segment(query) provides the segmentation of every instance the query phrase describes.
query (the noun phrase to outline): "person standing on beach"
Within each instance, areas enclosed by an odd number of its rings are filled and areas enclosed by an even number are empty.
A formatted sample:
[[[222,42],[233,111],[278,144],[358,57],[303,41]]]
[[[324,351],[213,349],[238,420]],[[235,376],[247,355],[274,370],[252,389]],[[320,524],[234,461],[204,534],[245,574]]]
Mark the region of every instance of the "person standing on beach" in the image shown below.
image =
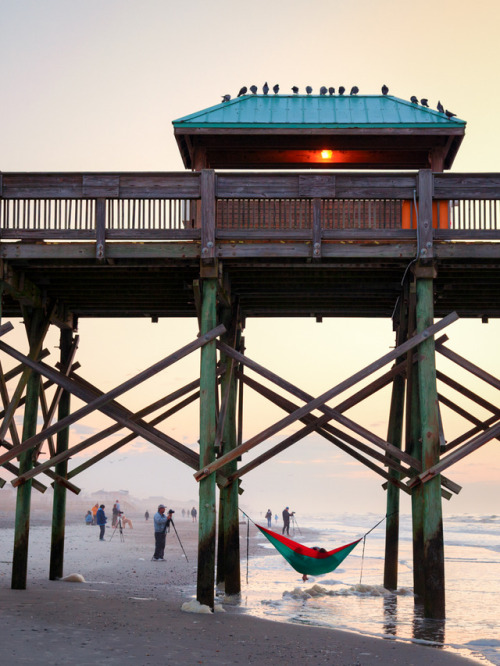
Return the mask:
[[[100,527],[100,531],[99,540],[104,541],[105,527],[107,520],[104,510],[106,505],[100,505],[100,506],[96,513],[96,524]]]
[[[145,521],[147,522],[149,518],[149,512],[147,509],[144,515],[145,515]]]
[[[270,509],[269,508],[266,514],[265,513],[265,517],[267,520],[267,524],[268,528],[271,528],[272,526],[272,513]]]
[[[283,510],[282,514],[283,520],[283,525],[282,534],[284,535],[286,531],[287,536],[289,533],[290,521],[290,517],[294,514],[289,512],[289,507],[287,507]]]
[[[167,527],[169,527],[171,520],[173,511],[169,510],[168,517],[165,513],[165,505],[159,504],[157,513],[154,516],[155,551],[152,559],[155,561],[163,561],[166,541],[166,535]]]
[[[197,512],[196,508],[193,505],[192,511],[191,509],[192,522],[196,522]]]
[[[96,514],[99,507],[98,503],[96,503],[92,508],[92,512],[93,520],[92,524],[94,525],[98,524],[96,522]]]
[[[115,528],[117,524],[118,520],[119,513],[118,511],[117,504],[116,502],[113,506],[112,511],[112,527]]]

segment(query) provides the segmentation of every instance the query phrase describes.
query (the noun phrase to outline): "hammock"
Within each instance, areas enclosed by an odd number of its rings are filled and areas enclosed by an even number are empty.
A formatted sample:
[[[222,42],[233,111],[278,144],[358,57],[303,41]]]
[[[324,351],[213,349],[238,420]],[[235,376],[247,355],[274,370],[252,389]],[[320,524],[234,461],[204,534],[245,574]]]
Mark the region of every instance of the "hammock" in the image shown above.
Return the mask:
[[[345,545],[330,551],[322,552],[302,545],[284,536],[278,534],[256,524],[256,526],[279,552],[298,573],[316,576],[334,571],[364,537]]]

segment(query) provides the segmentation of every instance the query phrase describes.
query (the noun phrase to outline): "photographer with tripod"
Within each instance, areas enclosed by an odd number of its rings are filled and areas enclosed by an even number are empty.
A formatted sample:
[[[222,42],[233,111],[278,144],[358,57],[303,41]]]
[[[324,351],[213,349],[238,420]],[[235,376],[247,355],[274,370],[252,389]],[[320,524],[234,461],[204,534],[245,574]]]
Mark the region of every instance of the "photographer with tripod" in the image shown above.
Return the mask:
[[[290,513],[289,511],[289,507],[287,507],[283,510],[282,514],[283,520],[283,527],[282,532],[283,536],[286,533],[289,537],[290,522],[290,518],[293,517],[295,512]]]
[[[172,520],[172,515],[174,511],[170,509],[167,515],[165,515],[165,505],[159,504],[157,513],[154,516],[155,551],[152,559],[155,561],[164,561],[164,555],[166,540],[166,532]]]

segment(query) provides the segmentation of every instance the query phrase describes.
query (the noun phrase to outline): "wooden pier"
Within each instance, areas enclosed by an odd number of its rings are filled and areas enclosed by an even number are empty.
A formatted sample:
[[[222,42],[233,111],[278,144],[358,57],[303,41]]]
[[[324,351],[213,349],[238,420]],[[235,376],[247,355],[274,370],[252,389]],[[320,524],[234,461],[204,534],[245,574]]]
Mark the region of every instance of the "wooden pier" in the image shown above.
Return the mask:
[[[500,381],[456,354],[447,344],[446,328],[459,318],[497,318],[500,314],[500,174],[442,173],[457,151],[464,128],[448,127],[432,136],[422,157],[404,132],[397,139],[407,151],[394,168],[415,162],[415,171],[276,171],[310,163],[311,154],[283,157],[284,145],[298,139],[293,133],[271,146],[263,133],[255,149],[266,152],[263,172],[242,172],[211,169],[213,140],[194,142],[180,129],[177,136],[187,164],[198,171],[169,173],[0,173],[0,256],[3,320],[22,316],[27,328],[30,354],[22,354],[0,339],[0,350],[20,363],[14,372],[0,373],[2,403],[0,463],[11,473],[18,493],[12,586],[25,588],[31,488],[43,491],[46,476],[55,483],[50,578],[63,575],[65,492],[78,492],[77,475],[138,435],[192,468],[200,488],[200,532],[197,599],[213,608],[216,541],[218,537],[217,582],[225,582],[226,593],[239,594],[238,493],[244,476],[314,430],[383,479],[387,494],[386,588],[396,589],[399,492],[412,495],[415,591],[427,617],[445,617],[444,559],[441,500],[461,490],[451,477],[453,464],[500,434],[499,407],[490,404],[491,418],[485,421],[468,414],[473,427],[453,442],[444,442],[439,411],[441,403],[459,412],[464,410],[437,392],[437,380],[453,386],[484,407],[484,400],[436,369],[437,352],[498,389]],[[246,354],[243,335],[247,317],[392,317],[397,347],[320,396],[309,395]],[[199,337],[106,394],[77,374],[78,320],[91,317],[197,317]],[[132,414],[118,400],[125,392],[190,353],[201,352],[200,378]],[[381,438],[346,416],[348,409],[387,385],[393,385],[387,439]],[[242,432],[243,386],[255,390],[285,411],[286,416],[246,441]],[[170,415],[197,399],[200,405],[200,449],[194,452],[157,427]],[[116,424],[73,447],[68,443],[70,425],[96,409],[108,415]],[[67,459],[125,427],[129,434],[82,465],[69,469]],[[301,429],[247,464],[244,453],[299,421]],[[43,340],[50,325],[61,328],[61,355],[56,365],[44,362]],[[226,131],[218,154],[223,169],[234,154],[235,136]],[[363,160],[376,159],[389,135],[369,140]],[[23,436],[17,432],[14,415],[24,405]],[[86,406],[70,413],[70,394],[82,399]],[[384,372],[361,390],[356,384],[384,368]],[[343,148],[360,164],[361,157],[346,139]],[[282,389],[279,394],[253,377],[257,374]],[[42,446],[48,446],[49,459],[41,464],[37,459]],[[38,409],[43,414],[43,428],[36,430]],[[386,169],[388,164],[381,157],[375,168]],[[50,385],[59,387],[48,400]],[[3,323],[1,337],[12,327]]]

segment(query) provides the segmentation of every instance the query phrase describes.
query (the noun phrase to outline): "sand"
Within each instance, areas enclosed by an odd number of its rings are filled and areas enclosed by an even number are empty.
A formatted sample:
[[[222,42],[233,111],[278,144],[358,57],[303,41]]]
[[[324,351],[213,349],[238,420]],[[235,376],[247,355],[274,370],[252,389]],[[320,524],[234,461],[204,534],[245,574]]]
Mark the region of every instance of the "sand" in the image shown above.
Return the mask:
[[[175,522],[189,561],[184,557],[173,530],[167,537],[166,562],[151,562],[154,544],[152,523],[135,517],[133,530],[124,529],[124,541],[108,527],[105,542],[98,541],[98,529],[79,522],[67,525],[64,575],[80,574],[86,582],[48,581],[50,527],[44,526],[31,527],[27,590],[10,590],[13,531],[10,527],[0,528],[0,632],[2,664],[75,665],[81,666],[101,664],[143,666],[161,664],[191,665],[196,664],[260,664],[264,665],[287,664],[332,664],[336,666],[363,666],[369,664],[387,664],[456,666],[478,663],[433,647],[367,637],[353,633],[263,620],[246,615],[243,608],[222,604],[222,611],[211,614],[194,614],[181,611],[181,605],[195,596],[197,550],[197,525],[180,517]]]

